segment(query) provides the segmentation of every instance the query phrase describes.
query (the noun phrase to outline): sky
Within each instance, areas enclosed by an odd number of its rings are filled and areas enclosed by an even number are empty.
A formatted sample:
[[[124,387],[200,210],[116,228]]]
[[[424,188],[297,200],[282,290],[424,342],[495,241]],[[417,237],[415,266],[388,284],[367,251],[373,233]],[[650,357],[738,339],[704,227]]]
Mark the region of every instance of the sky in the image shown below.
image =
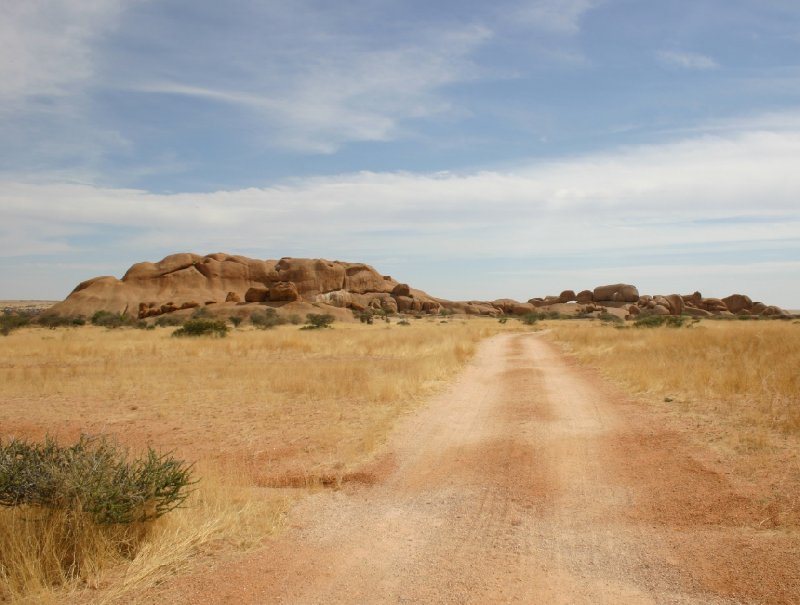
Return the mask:
[[[290,256],[361,262],[434,295],[452,299],[528,298],[619,282],[636,284],[642,293],[746,294],[770,304],[800,309],[800,4],[794,0],[517,0],[342,0],[338,2],[295,0],[5,0],[0,3],[0,299],[63,299],[78,282],[100,274],[121,277],[131,264],[180,252],[225,252],[267,259]]]

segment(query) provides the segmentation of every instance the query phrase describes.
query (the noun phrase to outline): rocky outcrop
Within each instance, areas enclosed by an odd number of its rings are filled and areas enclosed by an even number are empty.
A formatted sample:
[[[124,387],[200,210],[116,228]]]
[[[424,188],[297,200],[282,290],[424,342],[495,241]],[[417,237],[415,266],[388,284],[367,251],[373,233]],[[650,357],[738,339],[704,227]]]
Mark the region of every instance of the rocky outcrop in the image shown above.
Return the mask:
[[[80,283],[65,300],[51,308],[54,314],[89,316],[100,310],[129,314],[144,318],[205,305],[216,304],[234,306],[258,304],[283,305],[293,303],[310,303],[342,308],[363,309],[370,307],[393,313],[399,310],[414,313],[438,313],[442,303],[423,292],[409,287],[379,273],[369,265],[319,259],[283,258],[277,261],[256,259],[219,253],[204,256],[183,253],[171,255],[156,263],[144,262],[133,265],[120,280],[106,275]]]
[[[297,310],[323,306],[347,317],[346,309],[361,311],[368,309],[390,313],[439,314],[443,309],[470,316],[523,315],[534,311],[572,315],[609,313],[623,317],[646,315],[690,315],[698,317],[745,315],[781,316],[787,314],[782,309],[758,302],[743,294],[733,294],[724,298],[704,298],[700,292],[690,294],[640,295],[636,286],[624,283],[599,286],[591,290],[564,290],[559,295],[531,298],[527,303],[505,298],[492,301],[471,301],[455,302],[436,298],[379,273],[369,265],[321,259],[283,258],[279,260],[262,260],[220,253],[203,256],[182,253],[171,255],[156,263],[144,262],[133,265],[121,279],[107,276],[93,278],[78,285],[66,299],[50,308],[48,312],[61,315],[90,315],[100,310],[128,314],[145,318],[207,306],[215,313],[244,313],[261,305],[285,308],[294,304]]]

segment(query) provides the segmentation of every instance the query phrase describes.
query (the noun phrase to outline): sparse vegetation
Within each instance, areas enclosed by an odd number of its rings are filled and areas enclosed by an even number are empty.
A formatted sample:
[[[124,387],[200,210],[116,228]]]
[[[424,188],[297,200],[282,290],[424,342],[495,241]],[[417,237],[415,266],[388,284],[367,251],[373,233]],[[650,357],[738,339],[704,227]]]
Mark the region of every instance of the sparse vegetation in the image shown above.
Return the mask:
[[[77,327],[85,325],[87,320],[82,316],[69,317],[46,313],[36,317],[36,323],[41,326],[51,329],[54,329],[62,327]]]
[[[39,591],[50,586],[77,581],[85,581],[119,559],[134,556],[148,533],[151,521],[176,508],[187,499],[192,481],[190,466],[168,455],[160,455],[149,448],[145,457],[130,459],[126,449],[107,437],[91,437],[83,435],[74,445],[60,447],[54,439],[47,437],[42,444],[17,438],[0,443],[0,506],[6,510],[0,510],[0,596],[30,593],[33,586]]]
[[[540,314],[531,312],[521,316],[519,319],[523,324],[531,326],[536,324],[540,318]]]
[[[183,320],[179,317],[172,314],[165,314],[157,317],[154,323],[155,326],[162,327],[172,327],[179,326],[183,324]]]
[[[753,434],[766,431],[800,435],[800,341],[800,332],[791,329],[783,322],[761,321],[737,322],[704,322],[693,330],[613,330],[586,330],[575,324],[562,324],[553,328],[552,337],[585,362],[595,366],[636,393],[652,394],[662,401],[664,397],[680,399],[694,413],[713,416],[735,424],[743,441],[751,440]]]
[[[252,313],[250,320],[252,325],[259,329],[270,329],[287,323],[287,319],[279,315],[274,308],[266,308],[262,313]]]
[[[28,325],[32,322],[28,315],[6,311],[4,311],[0,317],[0,334],[5,336],[9,334],[14,330]]]
[[[134,318],[127,314],[123,313],[114,313],[103,310],[101,310],[94,313],[90,320],[93,325],[109,328],[117,328],[125,326],[132,326],[134,323]]]
[[[46,437],[42,444],[19,439],[12,439],[4,443],[0,440],[0,507],[28,506],[69,511],[73,515],[87,515],[96,524],[113,524],[143,522],[155,519],[175,508],[186,499],[191,481],[190,466],[168,455],[159,455],[151,447],[144,458],[129,459],[128,452],[116,442],[106,437],[93,437],[83,434],[76,444],[62,447],[52,437]]]
[[[228,329],[226,322],[221,320],[203,319],[190,319],[179,328],[172,333],[172,336],[179,337],[193,337],[204,336],[223,337],[227,335]]]
[[[335,321],[335,317],[330,314],[306,314],[306,324],[302,329],[319,329],[330,328],[332,323]]]

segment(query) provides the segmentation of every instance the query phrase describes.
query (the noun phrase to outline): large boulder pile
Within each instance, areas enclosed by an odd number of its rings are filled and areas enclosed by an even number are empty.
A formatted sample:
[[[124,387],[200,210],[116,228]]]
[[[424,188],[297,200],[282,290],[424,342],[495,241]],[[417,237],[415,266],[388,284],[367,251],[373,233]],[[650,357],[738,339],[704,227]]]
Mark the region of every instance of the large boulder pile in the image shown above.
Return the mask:
[[[277,261],[256,259],[220,253],[203,256],[186,253],[171,255],[156,263],[145,262],[133,265],[121,279],[107,276],[94,278],[79,284],[65,300],[51,308],[51,312],[63,315],[90,315],[100,310],[146,318],[201,306],[242,305],[306,303],[358,310],[381,309],[390,312],[438,313],[442,303],[427,294],[380,274],[369,265],[319,259],[283,258]]]
[[[80,283],[64,301],[50,308],[50,312],[61,315],[91,315],[98,311],[129,314],[142,319],[175,312],[190,314],[196,307],[206,307],[218,313],[229,312],[233,306],[241,313],[268,305],[294,313],[313,312],[313,304],[345,315],[344,310],[363,311],[369,309],[388,313],[437,314],[442,310],[472,316],[524,315],[533,312],[541,312],[575,315],[607,313],[629,318],[644,315],[675,315],[688,314],[699,317],[745,315],[781,316],[787,313],[780,308],[753,301],[746,295],[736,294],[723,298],[705,298],[698,292],[688,295],[641,295],[635,286],[628,284],[610,284],[583,291],[565,290],[558,294],[520,302],[510,299],[456,302],[436,298],[379,273],[369,265],[319,259],[285,258],[278,260],[261,260],[221,253],[203,256],[184,253],[171,255],[156,263],[144,262],[133,265],[121,279],[107,276],[94,278]]]
[[[788,314],[785,310],[759,302],[754,302],[746,295],[736,294],[723,298],[705,298],[698,292],[688,295],[671,294],[661,295],[640,295],[636,287],[628,284],[614,284],[596,287],[592,290],[584,290],[576,294],[571,290],[564,291],[558,296],[549,296],[531,299],[529,302],[540,310],[558,310],[563,313],[582,314],[600,312],[610,313],[629,318],[644,315],[689,315],[701,317],[745,315],[779,316]]]

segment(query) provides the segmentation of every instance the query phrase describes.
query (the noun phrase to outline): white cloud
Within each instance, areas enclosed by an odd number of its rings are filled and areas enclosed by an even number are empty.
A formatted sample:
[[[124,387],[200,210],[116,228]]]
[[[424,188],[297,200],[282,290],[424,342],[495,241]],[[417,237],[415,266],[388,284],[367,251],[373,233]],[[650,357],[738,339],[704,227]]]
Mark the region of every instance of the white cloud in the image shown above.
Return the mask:
[[[479,26],[418,34],[414,40],[378,48],[366,48],[355,42],[343,43],[342,36],[333,33],[322,42],[291,54],[290,64],[270,65],[277,57],[259,58],[250,67],[253,77],[246,79],[246,89],[231,87],[201,74],[186,75],[177,73],[171,78],[137,84],[134,89],[141,92],[174,94],[208,99],[242,107],[256,113],[260,125],[271,142],[296,150],[331,153],[344,143],[355,141],[383,141],[397,136],[398,123],[405,119],[426,117],[450,110],[450,106],[439,93],[445,85],[475,78],[476,70],[468,56],[492,35],[488,29]]]
[[[71,263],[93,261],[107,253],[108,240],[113,240],[115,254],[127,259],[118,274],[134,261],[155,260],[173,251],[236,252],[262,257],[315,256],[372,262],[399,258],[423,268],[432,263],[465,263],[498,259],[535,259],[536,278],[527,291],[518,277],[501,278],[487,270],[448,277],[452,283],[443,291],[446,279],[431,277],[419,284],[442,296],[469,295],[462,283],[476,288],[471,297],[510,295],[520,298],[554,291],[558,280],[537,264],[576,269],[589,262],[580,280],[566,270],[560,283],[565,287],[598,285],[605,268],[621,268],[617,280],[648,283],[645,267],[652,263],[651,284],[661,278],[662,289],[681,289],[690,280],[714,284],[718,292],[748,290],[748,283],[759,283],[762,289],[751,295],[786,306],[800,301],[796,268],[800,250],[800,172],[796,168],[800,150],[800,131],[792,115],[786,115],[787,129],[727,131],[664,144],[642,145],[549,162],[532,162],[514,169],[457,173],[366,172],[292,180],[266,187],[204,193],[156,194],[140,190],[103,188],[84,183],[0,181],[0,256],[9,259],[38,253]],[[755,125],[776,125],[777,115],[754,120]],[[715,268],[741,265],[743,273]]]
[[[678,51],[660,51],[657,55],[660,61],[665,65],[687,69],[696,70],[705,70],[718,68],[719,64],[711,57],[699,53]]]
[[[92,77],[95,71],[93,45],[98,39],[114,27],[122,9],[123,0],[27,0],[3,2],[0,6],[0,101],[17,103],[33,95],[60,96],[73,91]]]
[[[583,15],[600,3],[596,0],[530,0],[522,3],[514,14],[515,20],[535,28],[561,34],[577,34],[580,30],[580,21]]]

